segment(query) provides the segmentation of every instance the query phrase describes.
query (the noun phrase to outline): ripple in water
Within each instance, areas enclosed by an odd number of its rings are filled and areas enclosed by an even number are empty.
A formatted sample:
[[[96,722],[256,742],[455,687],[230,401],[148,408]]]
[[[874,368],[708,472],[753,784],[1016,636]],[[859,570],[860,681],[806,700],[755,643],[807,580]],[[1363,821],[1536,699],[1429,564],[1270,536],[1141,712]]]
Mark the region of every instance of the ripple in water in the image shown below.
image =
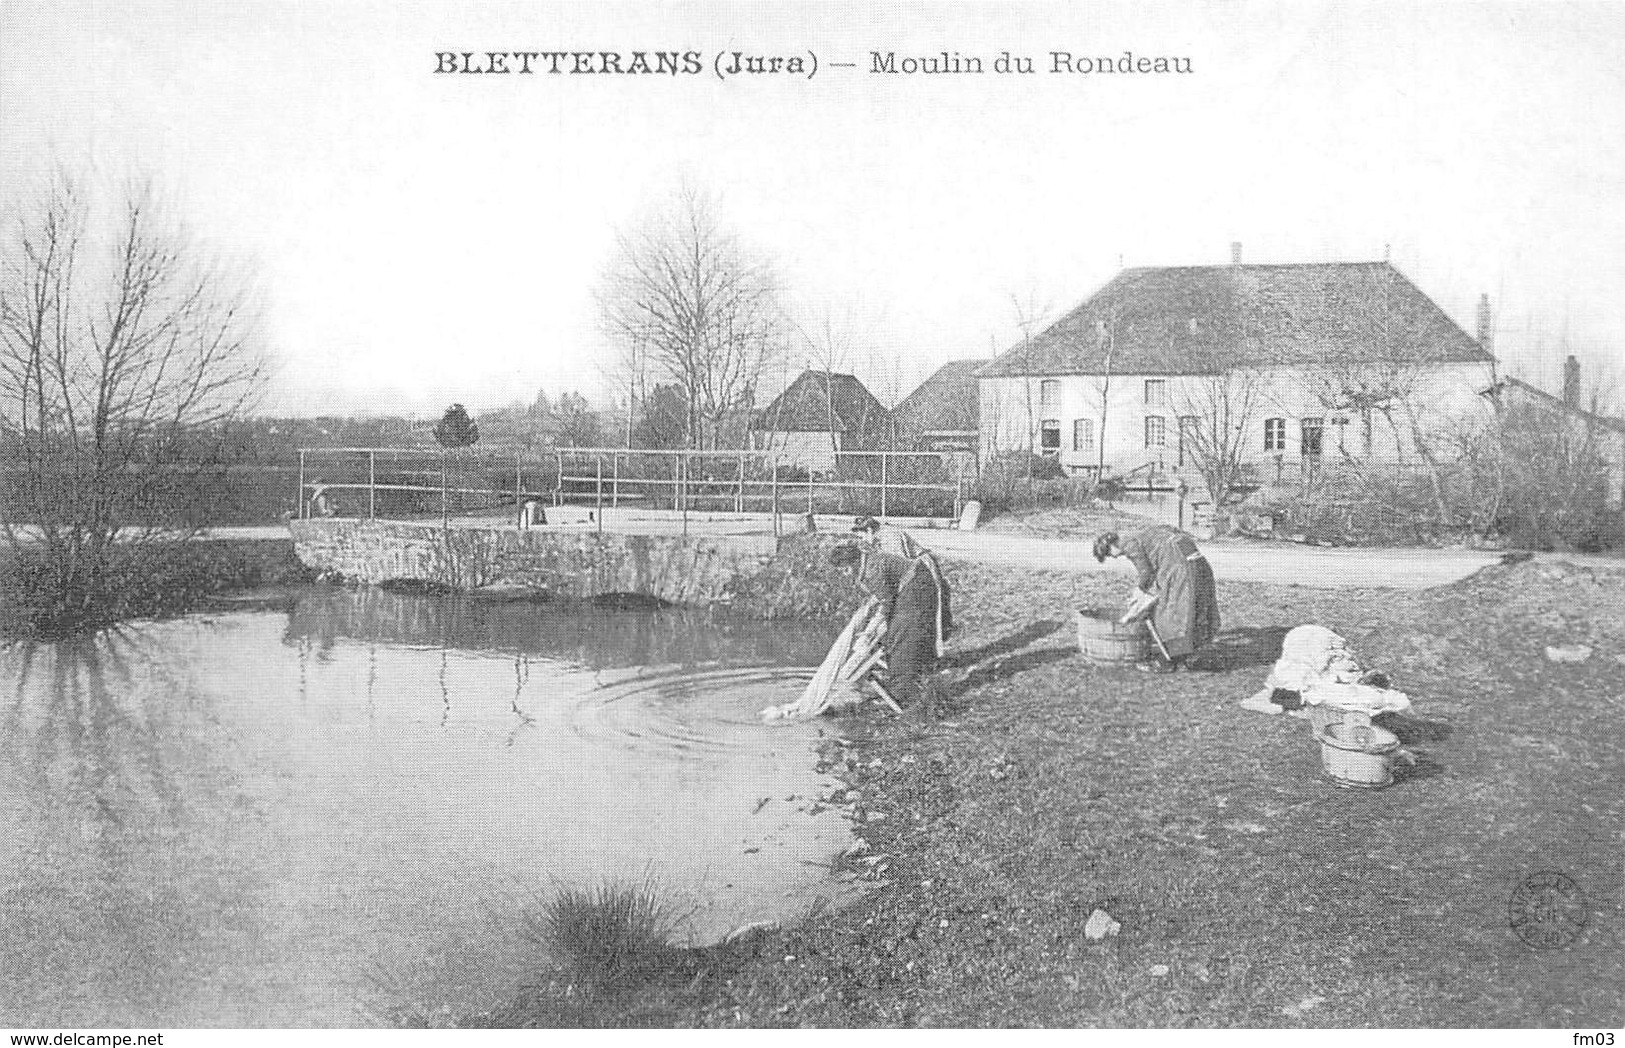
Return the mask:
[[[689,917],[681,934],[702,943],[749,922],[794,918],[821,895],[843,895],[826,866],[852,839],[844,815],[819,803],[837,784],[817,770],[818,724],[762,725],[757,712],[795,697],[807,670],[671,667],[669,655],[697,649],[716,659],[804,658],[820,639],[797,642],[676,619],[601,617],[585,625],[523,609],[452,608],[429,599],[325,592],[286,615],[250,612],[143,625],[113,640],[3,652],[8,717],[0,721],[0,924],[7,987],[0,994],[0,1025],[111,1027],[366,1026],[391,1002],[467,1012],[501,1004],[535,971],[535,945],[521,939],[515,908],[546,899],[557,887],[652,876]],[[637,652],[666,654],[651,669]]]
[[[637,749],[722,752],[779,748],[785,740],[776,737],[781,731],[797,737],[817,737],[816,727],[783,720],[765,726],[759,711],[769,706],[781,705],[798,697],[812,675],[808,668],[751,668],[697,672],[674,669],[607,685],[582,697],[572,710],[571,727],[580,736],[600,742],[618,742]]]

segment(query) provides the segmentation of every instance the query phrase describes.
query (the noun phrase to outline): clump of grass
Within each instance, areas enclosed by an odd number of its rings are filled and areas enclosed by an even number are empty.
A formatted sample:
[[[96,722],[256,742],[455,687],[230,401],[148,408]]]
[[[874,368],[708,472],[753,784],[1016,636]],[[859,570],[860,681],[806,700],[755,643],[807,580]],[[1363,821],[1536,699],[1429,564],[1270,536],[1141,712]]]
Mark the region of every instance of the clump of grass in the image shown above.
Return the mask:
[[[580,981],[583,989],[613,991],[645,982],[674,968],[683,951],[671,942],[680,918],[665,901],[654,879],[647,877],[637,883],[606,882],[587,888],[567,887],[525,919],[533,934],[549,949],[556,961]]]

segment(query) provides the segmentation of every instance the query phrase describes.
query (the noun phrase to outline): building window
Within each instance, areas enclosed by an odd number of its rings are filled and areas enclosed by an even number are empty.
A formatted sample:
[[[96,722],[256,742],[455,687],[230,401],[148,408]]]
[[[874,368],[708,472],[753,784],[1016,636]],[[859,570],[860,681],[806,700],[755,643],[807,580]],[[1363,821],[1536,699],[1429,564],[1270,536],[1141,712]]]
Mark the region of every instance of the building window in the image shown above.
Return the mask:
[[[1145,379],[1144,386],[1145,406],[1149,408],[1166,408],[1167,398],[1166,379]]]
[[[1178,464],[1182,466],[1189,462],[1196,462],[1201,445],[1201,418],[1197,416],[1180,416],[1178,422]]]
[[[1040,407],[1047,410],[1059,408],[1060,403],[1060,380],[1047,379],[1040,382]]]
[[[1154,448],[1159,449],[1164,447],[1166,442],[1166,419],[1161,416],[1146,416],[1145,421],[1145,448],[1150,449]]]
[[[1264,452],[1285,452],[1286,442],[1285,437],[1286,427],[1284,418],[1269,418],[1264,420]]]
[[[1078,419],[1074,421],[1072,451],[1077,452],[1087,452],[1092,453],[1094,449],[1093,419]]]
[[[1060,451],[1060,439],[1061,431],[1059,419],[1046,419],[1041,422],[1041,452],[1046,455],[1058,455]]]
[[[1301,455],[1306,458],[1318,458],[1322,455],[1324,419],[1317,417],[1308,417],[1301,420]]]

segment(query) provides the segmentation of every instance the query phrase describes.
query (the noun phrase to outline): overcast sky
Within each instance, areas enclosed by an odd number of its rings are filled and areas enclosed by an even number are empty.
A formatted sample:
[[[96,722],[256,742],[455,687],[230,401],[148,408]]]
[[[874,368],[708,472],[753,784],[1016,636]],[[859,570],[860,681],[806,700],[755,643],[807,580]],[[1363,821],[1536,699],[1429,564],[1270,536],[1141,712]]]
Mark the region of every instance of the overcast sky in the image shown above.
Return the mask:
[[[435,412],[454,399],[478,410],[576,387],[601,401],[604,346],[592,297],[617,231],[687,182],[717,194],[727,221],[778,264],[789,296],[803,315],[849,319],[860,330],[850,366],[889,400],[944,361],[1006,349],[1018,335],[1012,297],[1064,312],[1126,265],[1222,264],[1235,240],[1253,262],[1391,259],[1470,332],[1479,293],[1496,302],[1499,350],[1509,371],[1555,387],[1565,345],[1594,369],[1620,371],[1625,323],[1625,4],[1555,4],[878,5],[774,5],[387,3],[6,2],[0,9],[0,198],[8,202],[55,161],[106,179],[150,175],[217,251],[253,264],[279,372],[271,408],[284,412]],[[708,68],[699,76],[435,75],[436,51],[696,50]],[[1051,73],[1051,53],[1189,57],[1190,75]],[[718,78],[709,69],[718,51],[818,57],[818,75]],[[870,52],[928,56],[946,50],[986,61],[982,76],[873,74]],[[995,75],[992,63],[1002,51],[1035,59],[1035,75]]]

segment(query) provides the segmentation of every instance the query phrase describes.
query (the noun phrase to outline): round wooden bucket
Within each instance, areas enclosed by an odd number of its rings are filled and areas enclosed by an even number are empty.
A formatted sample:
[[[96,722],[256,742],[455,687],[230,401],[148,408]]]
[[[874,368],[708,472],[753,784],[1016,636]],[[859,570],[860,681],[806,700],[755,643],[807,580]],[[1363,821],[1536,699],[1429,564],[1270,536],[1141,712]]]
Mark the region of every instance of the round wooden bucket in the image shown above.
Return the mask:
[[[1395,735],[1378,726],[1343,723],[1329,723],[1317,733],[1321,746],[1323,768],[1338,785],[1351,788],[1383,788],[1393,783],[1392,766],[1400,742]]]
[[[1150,638],[1143,620],[1123,626],[1117,623],[1118,614],[1104,609],[1080,608],[1076,614],[1078,639],[1080,652],[1091,661],[1103,663],[1128,663],[1141,661],[1148,657],[1150,649]]]

